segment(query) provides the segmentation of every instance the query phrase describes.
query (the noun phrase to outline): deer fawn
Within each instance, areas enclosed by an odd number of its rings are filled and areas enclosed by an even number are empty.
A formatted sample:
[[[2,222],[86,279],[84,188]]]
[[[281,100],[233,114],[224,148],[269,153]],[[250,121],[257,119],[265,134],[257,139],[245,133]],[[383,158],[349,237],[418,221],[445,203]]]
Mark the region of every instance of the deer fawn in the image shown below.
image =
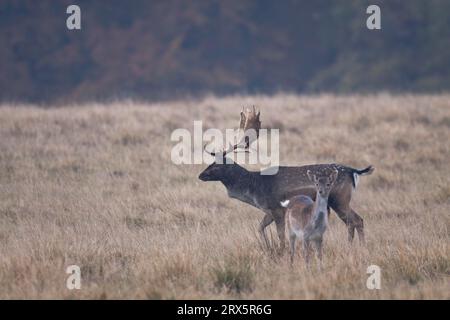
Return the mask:
[[[251,140],[246,138],[225,150],[218,152],[207,152],[205,144],[205,151],[214,157],[222,159],[211,164],[198,176],[201,181],[219,181],[226,187],[229,197],[237,199],[264,211],[265,215],[260,224],[259,232],[268,247],[268,241],[265,231],[266,227],[275,222],[282,250],[285,244],[285,208],[280,205],[280,201],[302,194],[315,200],[316,192],[313,181],[308,178],[307,172],[317,175],[327,172],[337,170],[339,174],[336,178],[334,185],[329,194],[328,204],[346,225],[348,229],[348,238],[351,243],[356,229],[360,239],[364,243],[364,231],[363,220],[356,211],[351,208],[350,203],[353,194],[357,186],[360,176],[371,174],[375,169],[371,166],[361,170],[338,164],[318,164],[292,167],[280,166],[277,175],[262,175],[258,172],[252,172],[226,158],[228,153],[235,152],[240,148],[248,150]],[[261,126],[260,113],[254,109],[241,112],[240,130],[245,131],[249,129],[256,130],[256,140]]]
[[[309,196],[303,195],[299,195],[280,203],[283,207],[287,208],[285,217],[287,229],[289,234],[290,252],[290,260],[292,265],[294,259],[297,237],[301,239],[303,246],[303,253],[307,265],[309,265],[311,250],[311,241],[315,245],[320,264],[318,268],[322,268],[322,247],[323,237],[328,225],[328,218],[327,211],[329,195],[338,176],[339,172],[335,169],[331,174],[325,175],[317,176],[308,169],[307,175],[314,184],[316,191],[315,202]]]

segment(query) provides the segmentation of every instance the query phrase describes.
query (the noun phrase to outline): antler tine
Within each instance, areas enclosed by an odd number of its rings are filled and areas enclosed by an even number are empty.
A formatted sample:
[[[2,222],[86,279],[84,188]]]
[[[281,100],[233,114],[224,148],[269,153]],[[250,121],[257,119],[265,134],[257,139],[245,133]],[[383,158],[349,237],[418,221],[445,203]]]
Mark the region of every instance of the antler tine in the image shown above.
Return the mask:
[[[227,156],[225,155],[237,149],[238,149],[238,147],[240,143],[238,143],[234,145],[231,144],[230,143],[228,148],[223,150],[223,156]]]
[[[225,155],[237,149],[239,144],[234,145],[230,144],[228,148],[229,149],[225,149],[225,148],[220,152],[222,153],[222,157],[223,157],[227,156]],[[214,157],[217,157],[215,156],[221,153],[215,152],[211,152],[206,150],[207,143],[206,145],[205,143],[203,150],[204,148],[204,151]]]
[[[207,143],[206,143],[203,148],[204,151],[214,157],[215,157],[216,153],[217,152],[211,152],[206,150]]]
[[[244,152],[249,152],[248,150],[251,142],[252,142],[256,139],[254,136],[245,135],[248,130],[255,130],[257,140],[259,136],[259,132],[261,125],[261,121],[259,120],[259,116],[260,112],[256,113],[256,108],[254,104],[252,108],[242,108],[241,115],[240,125],[239,129],[243,132],[244,136],[238,143],[234,144],[230,144],[228,148],[222,150],[222,156],[225,157],[229,153],[238,149],[240,145],[244,144]],[[209,154],[214,157],[219,154],[217,152],[211,152],[206,150],[207,144],[203,145],[203,151]],[[253,137],[253,141],[249,141],[252,139]]]
[[[261,112],[256,113],[256,108],[254,104],[251,108],[243,108],[241,112],[240,129],[244,136],[238,143],[234,145],[230,145],[224,152],[224,157],[227,153],[238,150],[239,146],[244,147],[244,150],[248,150],[250,143],[259,138],[259,131],[261,126],[261,122],[259,119],[259,113]],[[256,136],[251,136],[245,135],[249,130],[255,130]]]

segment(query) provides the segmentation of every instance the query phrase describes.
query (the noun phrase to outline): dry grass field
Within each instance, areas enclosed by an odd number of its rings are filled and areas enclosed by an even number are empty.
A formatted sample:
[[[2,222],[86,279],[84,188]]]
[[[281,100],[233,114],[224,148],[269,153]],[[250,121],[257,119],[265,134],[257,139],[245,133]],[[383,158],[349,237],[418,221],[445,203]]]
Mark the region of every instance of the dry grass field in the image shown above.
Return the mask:
[[[0,107],[0,298],[129,299],[220,299],[224,298],[249,299],[450,299],[450,257],[449,253],[450,207],[450,95],[425,96],[415,95],[393,96],[386,94],[367,96],[299,96],[282,94],[273,96],[237,96],[152,104],[121,102],[104,105],[69,105],[51,109],[4,105]],[[237,127],[241,106],[256,104],[261,110],[262,128],[280,128],[280,163],[284,165],[336,162],[360,168],[373,164],[376,168],[373,175],[362,177],[351,204],[365,220],[367,244],[363,248],[356,240],[350,247],[345,226],[333,212],[325,239],[323,272],[307,271],[301,259],[297,258],[294,268],[290,268],[287,253],[282,257],[263,250],[256,228],[263,216],[262,212],[236,200],[229,199],[221,183],[202,182],[196,177],[207,165],[174,165],[170,160],[171,147],[170,134],[176,128],[193,129],[193,120],[203,120],[204,127],[231,128]],[[82,286],[80,290],[67,290],[65,268],[73,264],[81,266]],[[373,264],[381,267],[381,290],[366,289],[367,267]],[[270,233],[274,243],[278,241],[273,224]]]

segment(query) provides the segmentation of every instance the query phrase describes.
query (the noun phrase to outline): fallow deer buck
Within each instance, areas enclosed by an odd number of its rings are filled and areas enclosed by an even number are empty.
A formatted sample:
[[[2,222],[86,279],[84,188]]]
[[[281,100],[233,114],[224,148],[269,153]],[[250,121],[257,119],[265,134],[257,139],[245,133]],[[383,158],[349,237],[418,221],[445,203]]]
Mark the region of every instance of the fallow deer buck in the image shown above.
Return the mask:
[[[226,187],[229,197],[238,199],[263,211],[265,215],[259,226],[259,232],[268,247],[269,243],[264,229],[275,221],[278,235],[282,251],[285,245],[285,209],[279,202],[297,195],[305,195],[315,199],[316,192],[313,184],[307,175],[308,170],[313,174],[319,176],[326,172],[337,170],[338,175],[328,198],[328,207],[332,208],[346,225],[348,230],[348,238],[350,242],[354,239],[355,228],[358,233],[360,241],[364,243],[364,231],[363,220],[350,205],[351,197],[358,183],[359,176],[372,174],[374,168],[370,166],[361,170],[338,164],[318,164],[292,167],[280,166],[278,172],[274,175],[263,175],[259,172],[251,172],[226,157],[228,153],[237,151],[244,142],[244,150],[248,151],[251,142],[246,135],[245,139],[221,152],[207,152],[205,144],[204,151],[217,158],[215,162],[210,165],[198,176],[201,181],[220,181]],[[256,130],[256,140],[261,126],[260,113],[253,108],[252,110],[247,109],[241,112],[240,128],[245,132],[251,129]]]
[[[290,260],[292,265],[294,259],[296,244],[298,239],[302,241],[303,249],[303,254],[308,267],[311,251],[311,241],[317,250],[317,254],[320,263],[318,268],[322,268],[322,254],[323,236],[328,226],[328,216],[327,211],[329,194],[339,173],[336,169],[328,175],[320,176],[313,175],[308,169],[307,175],[314,184],[316,189],[316,198],[314,202],[310,197],[303,195],[298,195],[288,200],[281,202],[281,205],[286,208],[285,220],[289,236],[290,252]]]

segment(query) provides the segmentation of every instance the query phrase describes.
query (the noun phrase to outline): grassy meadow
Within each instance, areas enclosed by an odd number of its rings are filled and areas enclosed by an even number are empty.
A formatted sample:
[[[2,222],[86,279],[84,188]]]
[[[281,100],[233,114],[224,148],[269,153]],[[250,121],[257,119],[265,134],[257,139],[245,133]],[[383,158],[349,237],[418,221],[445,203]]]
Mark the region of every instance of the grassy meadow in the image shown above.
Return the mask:
[[[214,97],[152,104],[127,101],[104,104],[67,105],[48,109],[30,105],[0,105],[0,298],[67,299],[224,299],[450,299],[450,95],[435,95],[303,96],[279,94],[272,96],[246,96]],[[238,126],[240,108],[254,104],[261,109],[262,128],[280,128],[280,164],[287,165],[336,162],[360,168],[373,164],[376,169],[372,175],[362,177],[351,205],[364,219],[367,245],[348,244],[346,226],[332,213],[324,244],[324,271],[307,270],[299,256],[291,269],[287,253],[280,256],[263,249],[256,229],[264,213],[239,201],[229,199],[223,186],[215,182],[202,182],[196,177],[207,165],[175,165],[169,160],[174,143],[169,138],[175,128],[193,129],[193,120],[202,120],[205,128],[234,128]],[[81,267],[81,290],[66,289],[66,267],[74,264]],[[373,264],[381,267],[381,290],[366,289],[367,267]],[[275,245],[278,241],[273,224],[269,233]],[[259,166],[245,166],[256,171]]]

